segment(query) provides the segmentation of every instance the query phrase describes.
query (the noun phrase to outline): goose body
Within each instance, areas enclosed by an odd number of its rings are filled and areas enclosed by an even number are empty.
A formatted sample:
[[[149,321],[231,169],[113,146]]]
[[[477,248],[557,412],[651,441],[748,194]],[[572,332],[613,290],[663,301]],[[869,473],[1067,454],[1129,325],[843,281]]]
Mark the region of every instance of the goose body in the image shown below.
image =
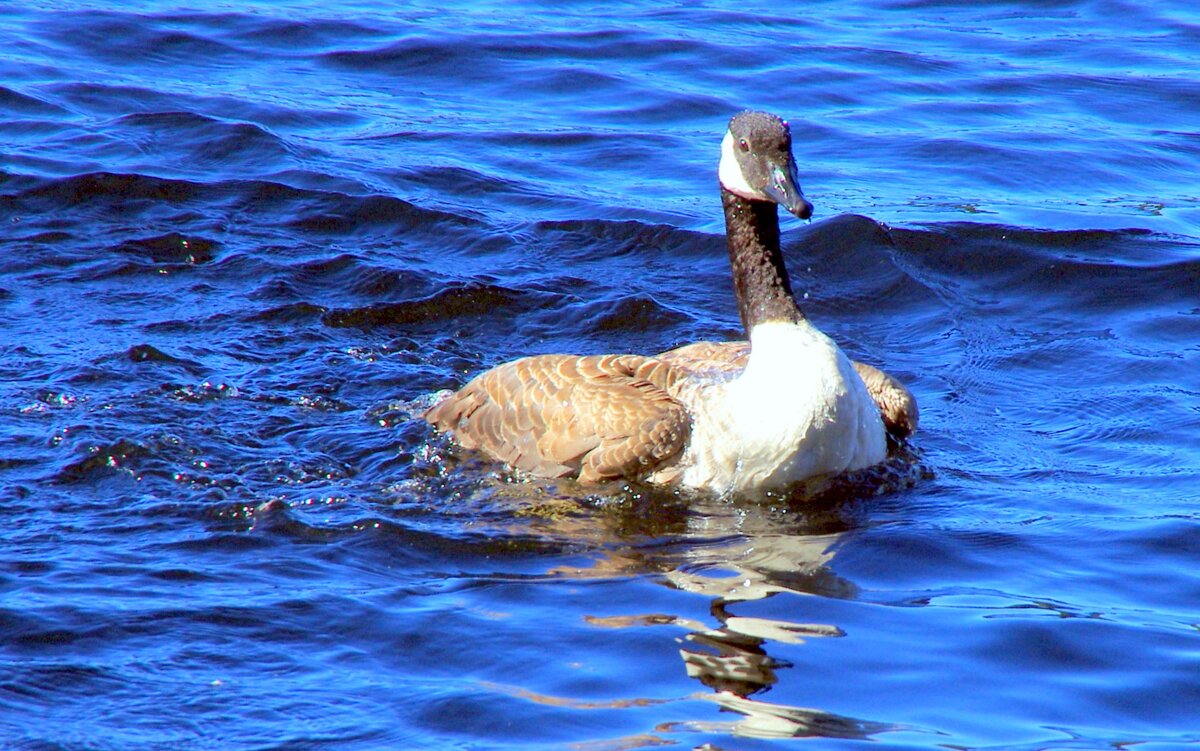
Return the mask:
[[[906,439],[916,431],[919,421],[919,408],[910,391],[898,380],[876,367],[857,361],[851,361],[851,365],[864,384],[881,417],[888,436],[895,441]],[[721,342],[705,341],[697,342],[658,354],[656,357],[684,370],[692,377],[722,373],[732,377],[746,368],[751,350],[750,342],[743,340]]]
[[[886,459],[888,433],[903,438],[917,426],[916,405],[906,388],[879,370],[851,361],[833,341],[814,326],[796,306],[780,250],[777,204],[803,219],[812,212],[798,185],[787,123],[767,113],[743,112],[733,118],[723,140],[719,174],[735,294],[748,342],[701,342],[657,355],[536,356],[505,363],[482,374],[429,410],[424,418],[466,448],[480,450],[519,469],[546,477],[576,477],[584,484],[628,477],[723,492],[785,488],[793,483],[864,468]]]
[[[783,487],[801,481],[870,466],[886,458],[886,435],[879,409],[850,362],[834,342],[807,321],[792,323],[775,322],[758,325],[750,336],[750,354],[744,367],[727,380],[707,379],[699,375],[684,379],[681,398],[692,418],[691,437],[680,463],[685,486],[735,490]]]

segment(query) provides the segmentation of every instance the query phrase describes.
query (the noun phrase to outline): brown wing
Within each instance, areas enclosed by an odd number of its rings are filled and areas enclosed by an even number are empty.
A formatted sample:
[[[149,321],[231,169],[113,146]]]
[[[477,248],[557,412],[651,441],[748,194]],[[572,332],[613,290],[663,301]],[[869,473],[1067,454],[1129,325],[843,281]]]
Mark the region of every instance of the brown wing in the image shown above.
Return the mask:
[[[919,424],[919,410],[915,399],[909,390],[895,378],[872,366],[856,361],[852,363],[880,410],[885,427],[890,434],[900,439],[906,438],[914,433]]]
[[[546,355],[513,360],[484,373],[426,413],[424,418],[441,431],[450,431],[461,446],[481,450],[519,469],[547,477],[578,477],[581,482],[590,483],[625,477],[642,477],[679,455],[690,433],[690,419],[684,406],[670,396],[681,376],[666,363],[652,358],[633,355],[576,356]]]
[[[901,439],[909,436],[918,428],[919,412],[915,399],[907,388],[895,378],[872,366],[859,362],[851,362],[879,408],[885,427],[890,434]],[[656,356],[686,374],[740,371],[746,367],[751,347],[747,341],[717,342],[704,341],[686,345]]]
[[[719,342],[703,341],[690,344],[659,354],[656,358],[665,361],[673,367],[688,373],[737,373],[744,369],[749,359],[750,347],[749,341],[739,341]]]

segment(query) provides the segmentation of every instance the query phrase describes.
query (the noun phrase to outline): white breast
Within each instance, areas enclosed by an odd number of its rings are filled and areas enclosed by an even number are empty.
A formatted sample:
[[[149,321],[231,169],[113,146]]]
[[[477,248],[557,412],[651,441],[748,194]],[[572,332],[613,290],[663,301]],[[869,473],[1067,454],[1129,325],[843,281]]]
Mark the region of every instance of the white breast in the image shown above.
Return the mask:
[[[748,366],[738,378],[697,390],[694,403],[690,405],[693,416],[692,437],[684,461],[683,485],[722,491],[780,488],[816,476],[838,474],[882,462],[886,455],[886,438],[879,412],[861,380],[839,346],[805,320],[797,324],[777,322],[758,324],[751,333],[751,353]]]

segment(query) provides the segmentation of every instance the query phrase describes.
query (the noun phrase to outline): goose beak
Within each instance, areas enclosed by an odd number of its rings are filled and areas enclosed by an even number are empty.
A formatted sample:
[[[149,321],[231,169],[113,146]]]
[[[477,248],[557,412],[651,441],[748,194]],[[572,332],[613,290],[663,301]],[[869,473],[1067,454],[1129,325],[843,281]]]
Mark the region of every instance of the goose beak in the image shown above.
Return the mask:
[[[770,178],[762,191],[775,202],[800,219],[806,220],[810,218],[813,212],[813,207],[805,198],[799,184],[794,163],[790,159],[786,165],[774,165],[770,171]]]

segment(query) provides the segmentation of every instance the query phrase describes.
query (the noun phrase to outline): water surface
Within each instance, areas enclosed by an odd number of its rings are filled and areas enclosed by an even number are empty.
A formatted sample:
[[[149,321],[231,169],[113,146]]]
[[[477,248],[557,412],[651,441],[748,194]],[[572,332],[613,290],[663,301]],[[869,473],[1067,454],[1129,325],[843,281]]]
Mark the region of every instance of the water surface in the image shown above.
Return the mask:
[[[1002,2],[679,3],[452,3],[435,10],[415,4],[348,1],[225,6],[82,2],[29,3],[0,12],[0,622],[0,747],[23,749],[707,748],[820,747],[1158,749],[1200,747],[1200,449],[1200,82],[1200,16],[1188,3]],[[750,106],[790,118],[813,224],[784,220],[784,248],[804,310],[854,357],[883,366],[911,386],[923,409],[912,461],[884,481],[821,500],[719,498],[524,480],[440,442],[410,413],[414,401],[518,354],[660,350],[699,339],[738,337],[714,176],[718,144],[729,115]]]

